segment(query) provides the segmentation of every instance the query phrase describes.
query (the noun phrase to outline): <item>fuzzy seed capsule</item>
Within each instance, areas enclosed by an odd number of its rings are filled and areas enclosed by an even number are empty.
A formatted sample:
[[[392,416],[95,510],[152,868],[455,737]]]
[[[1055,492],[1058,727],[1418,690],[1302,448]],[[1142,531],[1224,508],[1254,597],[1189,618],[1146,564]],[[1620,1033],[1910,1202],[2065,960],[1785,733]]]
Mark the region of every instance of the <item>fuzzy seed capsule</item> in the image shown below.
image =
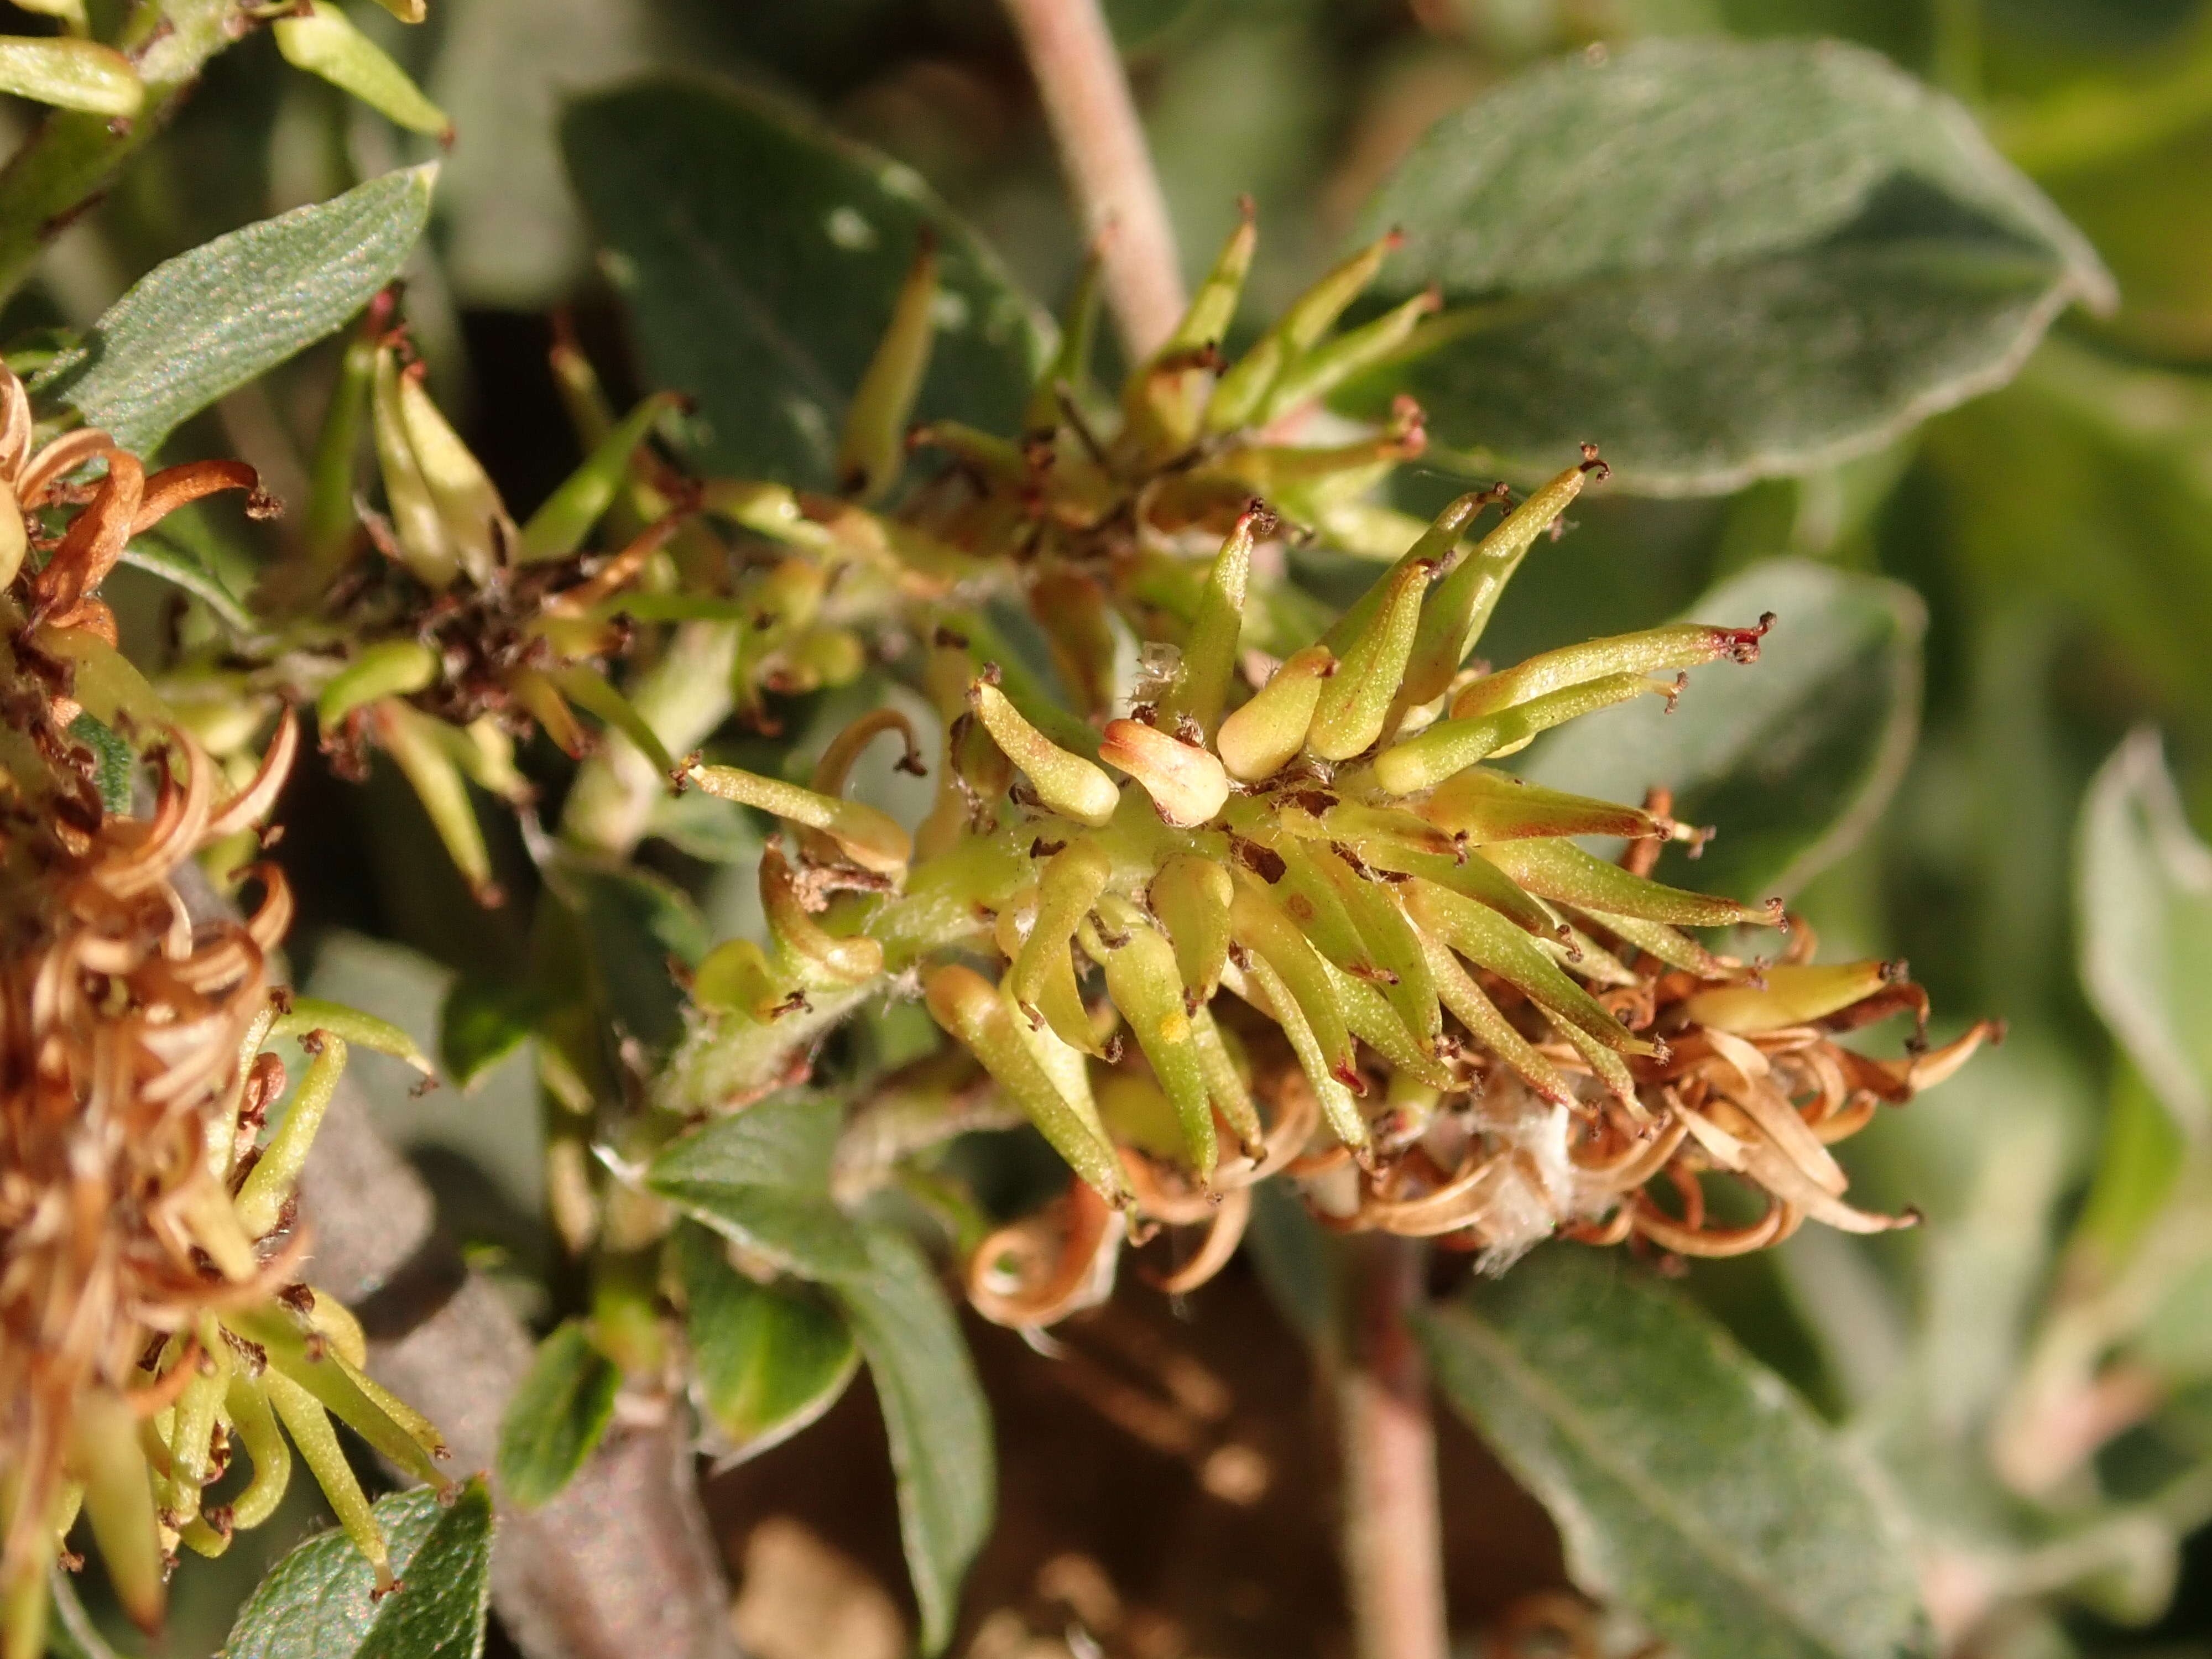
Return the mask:
[[[1187,715],[1209,737],[1218,728],[1235,666],[1255,538],[1272,531],[1273,520],[1265,508],[1255,503],[1241,514],[1212,567],[1183,653],[1179,676],[1161,704],[1161,712],[1171,725],[1176,716]]]
[[[774,971],[761,945],[750,939],[726,940],[708,953],[693,975],[690,999],[700,1007],[714,1012],[734,1013],[761,1023],[770,1021],[788,994],[785,983]]]
[[[1408,884],[1407,908],[1415,926],[1512,986],[1545,1011],[1563,1035],[1577,1030],[1607,1048],[1623,1053],[1654,1053],[1654,1044],[1634,1036],[1590,994],[1571,978],[1525,933],[1486,907],[1435,884],[1418,879]]]
[[[1342,760],[1364,752],[1382,737],[1385,718],[1403,680],[1432,565],[1425,558],[1408,562],[1397,570],[1368,624],[1340,647],[1340,672],[1321,687],[1306,743],[1313,753],[1325,760]]]
[[[1163,820],[1174,827],[1187,828],[1207,823],[1218,814],[1229,796],[1229,780],[1220,760],[1209,751],[1135,720],[1121,718],[1107,724],[1099,750],[1101,760],[1133,776],[1151,797]]]
[[[141,112],[146,89],[131,60],[119,52],[88,40],[64,36],[0,39],[0,90],[63,109],[77,111],[116,120],[128,120]]]
[[[1387,257],[1404,243],[1403,232],[1394,228],[1343,259],[1291,303],[1277,327],[1295,354],[1312,350],[1375,278]]]
[[[1421,946],[1389,884],[1356,872],[1357,854],[1346,847],[1316,854],[1312,861],[1333,886],[1358,933],[1369,959],[1379,972],[1382,994],[1425,1054],[1431,1052],[1442,1024],[1437,997]]]
[[[149,1473],[131,1407],[122,1395],[109,1389],[95,1389],[79,1396],[76,1407],[68,1466],[84,1488],[84,1510],[112,1589],[132,1620],[150,1633],[159,1629],[165,1601],[165,1573]]]
[[[1286,408],[1297,399],[1272,397],[1286,372],[1303,361],[1372,279],[1385,256],[1403,240],[1395,231],[1353,254],[1326,274],[1292,304],[1279,322],[1220,380],[1207,405],[1205,425],[1208,432],[1230,432],[1243,426],[1266,423],[1267,405]]]
[[[592,526],[606,515],[630,480],[634,458],[657,422],[681,401],[675,394],[662,392],[646,398],[595,446],[582,464],[546,499],[520,531],[517,558],[519,564],[557,560],[570,556],[582,546]]]
[[[1165,927],[1175,950],[1179,974],[1201,1004],[1212,999],[1226,961],[1230,938],[1230,908],[1235,889],[1229,873],[1218,862],[1187,852],[1170,858],[1152,877],[1146,894],[1152,908]]]
[[[1231,233],[1176,328],[1152,358],[1131,374],[1122,393],[1127,433],[1142,453],[1170,455],[1186,447],[1197,434],[1212,369],[1220,362],[1217,349],[1232,319],[1256,247],[1257,227],[1248,202],[1239,224]]]
[[[1237,1137],[1241,1152],[1255,1164],[1265,1157],[1264,1130],[1247,1085],[1226,1041],[1203,1000],[1192,1014],[1193,1037],[1213,1108]]]
[[[1024,1012],[1040,1012],[1066,1043],[1085,1051],[1096,1048],[1073,975],[1070,945],[1078,928],[1103,894],[1111,874],[1111,860],[1092,842],[1078,839],[1053,856],[1039,876],[1036,917],[1014,961],[1008,980],[1010,993]]]
[[[1231,908],[1232,938],[1279,979],[1315,1040],[1322,1075],[1355,1092],[1364,1091],[1355,1066],[1352,1042],[1322,957],[1300,929],[1255,881],[1239,877]]]
[[[1503,870],[1524,890],[1558,902],[1605,910],[1675,927],[1711,927],[1762,922],[1775,926],[1780,920],[1778,906],[1754,908],[1724,897],[1686,891],[1649,880],[1590,854],[1565,838],[1507,842],[1486,847],[1480,857]]]
[[[1419,934],[1442,1002],[1476,1040],[1500,1058],[1541,1097],[1557,1105],[1573,1105],[1575,1096],[1562,1075],[1503,1015],[1442,939],[1423,929]]]
[[[1286,367],[1273,384],[1257,413],[1260,423],[1270,423],[1301,406],[1322,399],[1342,383],[1393,356],[1413,336],[1422,322],[1443,308],[1442,290],[1433,286],[1413,296],[1370,322],[1319,345]]]
[[[852,862],[883,875],[902,875],[911,855],[911,842],[905,830],[886,815],[861,803],[848,801],[733,767],[694,764],[684,775],[710,794],[758,808],[799,826],[824,832]]]
[[[1331,1130],[1363,1163],[1371,1159],[1371,1135],[1351,1084],[1358,1079],[1348,1059],[1337,1059],[1283,976],[1268,959],[1255,953],[1244,972],[1246,980],[1275,1018],[1289,1041]]]
[[[1421,818],[1454,836],[1474,845],[1527,838],[1589,836],[1641,839],[1666,835],[1668,828],[1643,810],[1531,784],[1509,773],[1473,766],[1441,783],[1429,797],[1411,808]]]
[[[1112,1205],[1127,1203],[1117,1154],[1100,1130],[1060,1093],[1017,1030],[1018,1018],[994,986],[969,968],[952,963],[932,970],[924,980],[925,1005],[939,1026],[965,1046],[1030,1118],[1077,1175]]]
[[[398,125],[410,131],[451,139],[453,127],[445,112],[429,100],[398,65],[358,28],[331,0],[307,0],[305,10],[280,17],[271,26],[281,54],[295,66],[316,76],[357,98]]]
[[[1411,795],[1431,787],[1480,761],[1517,750],[1545,729],[1648,693],[1667,693],[1672,687],[1642,674],[1623,673],[1572,686],[1484,716],[1441,720],[1410,738],[1382,750],[1373,763],[1376,785],[1391,794]]]
[[[1218,1150],[1207,1085],[1172,946],[1130,906],[1120,904],[1114,908],[1122,944],[1109,948],[1103,962],[1109,998],[1122,1013],[1161,1086],[1175,1106],[1187,1157],[1202,1183],[1209,1181],[1217,1164]]]
[[[1223,721],[1215,745],[1229,774],[1242,782],[1255,782],[1266,779],[1290,763],[1304,746],[1324,681],[1339,668],[1334,654],[1318,644],[1298,652],[1283,663],[1265,687]]]
[[[396,548],[414,576],[435,592],[449,587],[460,573],[461,565],[408,437],[401,388],[404,377],[396,353],[386,347],[378,350],[372,386],[373,430]]]
[[[1692,1022],[1739,1036],[1753,1036],[1790,1026],[1811,1024],[1857,1003],[1904,978],[1903,964],[1887,961],[1836,964],[1785,964],[1764,969],[1764,987],[1745,985],[1701,991],[1684,1003],[1684,1012]]]
[[[1102,827],[1112,818],[1121,795],[1110,777],[1095,763],[1056,745],[1025,718],[1000,689],[987,679],[978,679],[969,688],[969,706],[1001,751],[1029,777],[1040,799],[1052,811],[1092,827]]]
[[[836,936],[825,931],[807,910],[788,860],[779,848],[770,845],[763,849],[759,872],[760,894],[769,930],[805,979],[829,988],[864,985],[882,972],[884,955],[880,943],[865,935]]]
[[[1741,664],[1757,660],[1759,641],[1774,620],[1769,615],[1754,629],[1727,629],[1693,624],[1674,625],[1592,641],[1540,654],[1473,683],[1453,699],[1450,712],[1454,720],[1476,717],[1519,705],[1567,688],[1622,673],[1664,674],[1700,665],[1725,657]]]
[[[1583,462],[1554,477],[1511,511],[1439,586],[1431,605],[1441,629],[1444,617],[1455,621],[1457,639],[1439,638],[1431,643],[1431,660],[1444,665],[1443,678],[1446,682],[1474,649],[1505,587],[1530,547],[1557,522],[1594,473],[1602,477],[1607,471],[1594,448],[1586,446]]]
[[[490,477],[437,408],[415,373],[400,368],[395,351],[380,351],[373,395],[378,448],[398,539],[417,575],[435,588],[449,584],[430,574],[440,569],[459,571],[479,586],[488,584],[520,538]]]
[[[855,392],[847,418],[836,463],[838,484],[849,495],[867,501],[879,499],[896,479],[906,450],[906,430],[929,362],[934,334],[933,309],[937,290],[938,263],[935,234],[925,226],[919,237],[915,256],[895,301],[892,319]]]
[[[379,745],[395,761],[414,790],[454,863],[467,881],[478,904],[495,908],[504,901],[502,892],[494,879],[490,853],[467,792],[465,776],[454,753],[454,740],[462,736],[453,727],[399,700],[387,697],[368,705],[368,718]]]
[[[317,719],[325,729],[332,728],[352,710],[381,698],[408,696],[434,684],[441,669],[439,657],[430,647],[416,639],[392,639],[368,645],[326,683],[316,699]]]

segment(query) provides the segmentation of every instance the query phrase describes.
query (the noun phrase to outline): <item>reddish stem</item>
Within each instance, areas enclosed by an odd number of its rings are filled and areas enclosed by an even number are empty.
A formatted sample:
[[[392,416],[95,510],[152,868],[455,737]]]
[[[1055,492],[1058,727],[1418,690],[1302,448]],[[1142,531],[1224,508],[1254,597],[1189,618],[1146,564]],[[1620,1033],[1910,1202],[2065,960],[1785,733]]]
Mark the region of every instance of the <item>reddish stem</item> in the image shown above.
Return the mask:
[[[1446,1659],[1448,1646],[1435,1442],[1425,1364],[1407,1317],[1422,1294],[1423,1251],[1414,1241],[1376,1234],[1354,1241],[1348,1353],[1338,1388],[1343,1470],[1343,1549],[1358,1659]]]
[[[1148,357],[1170,335],[1186,306],[1173,228],[1119,55],[1097,0],[1005,0],[1023,46],[1087,235],[1103,242],[1104,291],[1132,362]]]

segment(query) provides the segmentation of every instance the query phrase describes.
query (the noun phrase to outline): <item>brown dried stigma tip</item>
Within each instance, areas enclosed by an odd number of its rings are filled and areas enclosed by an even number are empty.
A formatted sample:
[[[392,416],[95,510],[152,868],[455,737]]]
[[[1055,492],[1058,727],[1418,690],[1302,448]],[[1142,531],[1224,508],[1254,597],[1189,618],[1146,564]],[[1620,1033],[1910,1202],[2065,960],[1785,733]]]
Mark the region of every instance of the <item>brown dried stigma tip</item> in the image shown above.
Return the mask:
[[[1610,465],[1601,459],[1596,445],[1584,441],[1580,447],[1583,459],[1579,469],[1585,473],[1595,472],[1601,482],[1609,478],[1611,472]]]
[[[1728,631],[1729,641],[1728,653],[1734,661],[1747,664],[1757,660],[1759,654],[1759,643],[1777,622],[1776,612],[1763,612],[1755,628]]]

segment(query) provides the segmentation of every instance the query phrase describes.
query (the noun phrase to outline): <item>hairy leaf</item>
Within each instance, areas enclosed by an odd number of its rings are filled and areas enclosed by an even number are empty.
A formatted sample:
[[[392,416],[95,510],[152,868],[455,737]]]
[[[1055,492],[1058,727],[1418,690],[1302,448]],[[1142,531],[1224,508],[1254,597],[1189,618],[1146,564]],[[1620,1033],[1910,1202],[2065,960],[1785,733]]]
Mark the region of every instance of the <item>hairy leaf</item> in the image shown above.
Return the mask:
[[[68,729],[70,740],[90,749],[95,757],[94,781],[104,811],[125,815],[131,811],[134,781],[139,761],[131,745],[114,730],[88,714],[80,714]]]
[[[426,224],[437,167],[434,163],[383,175],[330,200],[245,227],[164,263],[139,281],[93,326],[78,349],[58,360],[40,382],[128,447],[149,454],[183,421],[338,328],[399,271]]]
[[[814,1422],[841,1395],[860,1363],[852,1333],[838,1313],[816,1293],[788,1282],[763,1285],[730,1267],[720,1240],[702,1228],[686,1226],[679,1236],[680,1262],[686,1300],[686,1329],[693,1364],[695,1399],[741,1456],[768,1449]]]
[[[648,1186],[708,1227],[808,1278],[827,1279],[867,1273],[871,1258],[858,1226],[838,1209],[828,1191],[829,1170],[840,1116],[839,1103],[821,1097],[794,1094],[766,1100],[674,1142],[657,1157],[647,1173]]]
[[[2083,805],[2078,848],[2077,887],[2081,975],[2086,991],[2136,1067],[2179,1127],[2194,1140],[2212,1132],[2212,851],[2191,830],[2155,735],[2146,729],[2130,736],[2098,773]]]
[[[988,252],[910,169],[833,137],[751,92],[685,79],[653,79],[571,105],[562,131],[569,171],[606,247],[608,270],[629,301],[647,379],[696,400],[690,435],[700,462],[710,469],[828,486],[847,403],[871,359],[925,226],[938,235],[939,282],[934,348],[915,419],[957,418],[1000,431],[1013,428],[1042,356],[1046,327]]]
[[[554,884],[568,897],[588,941],[589,970],[605,1011],[630,1035],[655,1046],[669,1044],[681,1036],[683,995],[670,971],[672,963],[695,968],[707,953],[708,940],[704,922],[689,896],[672,883],[649,871],[577,859],[563,861],[554,874]]]
[[[242,635],[258,632],[260,624],[242,601],[232,593],[221,577],[194,553],[174,538],[155,532],[136,538],[123,552],[120,562],[155,575],[202,601],[222,622]]]
[[[1854,1462],[1782,1381],[1742,1352],[1702,1310],[1613,1258],[1575,1247],[1553,1246],[1420,1321],[1440,1389],[1551,1511],[1563,1534],[1571,1575],[1589,1595],[1632,1609],[1682,1652],[1741,1659],[1889,1659],[1929,1650],[1929,1633],[1909,1556]]]
[[[368,1563],[341,1530],[320,1534],[291,1552],[265,1577],[240,1613],[222,1652],[223,1659],[472,1659],[483,1651],[494,1521],[489,1494],[482,1480],[474,1480],[449,1507],[423,1488],[385,1498],[374,1506],[403,1589],[380,1601],[371,1599],[374,1577]]]
[[[599,1443],[611,1421],[621,1382],[620,1370],[592,1344],[586,1322],[571,1318],[540,1342],[531,1365],[508,1403],[501,1426],[495,1470],[507,1498],[526,1509],[550,1500],[568,1485]]]
[[[867,1269],[834,1285],[870,1369],[890,1439],[906,1557],[921,1613],[921,1647],[927,1654],[940,1651],[951,1636],[962,1579],[990,1530],[994,1507],[995,1459],[988,1412],[951,1306],[925,1259],[903,1233],[874,1225],[865,1231]]]
[[[532,987],[457,975],[447,992],[440,1016],[439,1060],[453,1081],[465,1091],[520,1048],[531,1036],[541,1007]]]
[[[1455,312],[1426,326],[1399,362],[1364,383],[1368,404],[1410,390],[1430,410],[1433,435],[1471,468],[1545,474],[1585,439],[1600,442],[1626,485],[1650,494],[1717,493],[1758,477],[1808,470],[1876,447],[1926,416],[2009,379],[2052,318],[2073,300],[2109,306],[2113,285],[2087,241],[1981,137],[1966,110],[1868,52],[1837,42],[1657,40],[1540,68],[1484,95],[1434,127],[1370,206],[1370,228],[1403,228],[1407,242],[1383,276],[1401,294],[1439,283]]]

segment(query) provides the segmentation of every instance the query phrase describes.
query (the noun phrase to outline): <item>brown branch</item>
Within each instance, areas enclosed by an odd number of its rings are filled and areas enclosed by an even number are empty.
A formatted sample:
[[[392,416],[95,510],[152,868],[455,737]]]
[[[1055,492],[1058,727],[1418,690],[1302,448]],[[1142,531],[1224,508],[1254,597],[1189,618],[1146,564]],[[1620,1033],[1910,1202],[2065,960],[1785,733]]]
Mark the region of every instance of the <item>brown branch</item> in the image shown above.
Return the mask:
[[[501,1498],[493,1572],[493,1602],[507,1632],[530,1659],[735,1659],[727,1620],[729,1595],[699,1499],[681,1400],[627,1395],[607,1439],[562,1494],[533,1511],[518,1511]],[[371,1374],[440,1426],[459,1472],[489,1468],[495,1453],[500,1417],[532,1357],[532,1341],[521,1321],[490,1283],[463,1267],[450,1243],[435,1235],[431,1198],[415,1172],[377,1133],[357,1092],[343,1085],[325,1120],[301,1185],[301,1209],[316,1237],[312,1272],[319,1286],[357,1309],[369,1338]]]
[[[1168,337],[1186,306],[1173,229],[1122,65],[1097,0],[1005,0],[1023,46],[1087,235],[1103,241],[1104,289],[1131,361],[1143,361]]]
[[[1422,1249],[1415,1241],[1373,1234],[1353,1241],[1349,1353],[1337,1385],[1343,1472],[1343,1547],[1358,1659],[1446,1659],[1448,1647],[1435,1443],[1425,1366],[1407,1316],[1422,1297]]]
[[[728,1621],[729,1592],[699,1499],[682,1400],[635,1389],[625,1395],[607,1439],[566,1490],[535,1511],[519,1511],[494,1488],[499,1521],[493,1564],[493,1603],[507,1631],[529,1659],[738,1659]],[[301,1213],[313,1232],[312,1282],[357,1312],[369,1341],[371,1374],[435,1423],[452,1450],[455,1473],[489,1472],[495,1456],[500,1419],[533,1352],[522,1320],[489,1282],[465,1267],[452,1242],[438,1234],[430,1191],[374,1126],[359,1091],[348,1079],[331,1100],[300,1185]],[[195,920],[238,919],[189,862],[173,879]]]

